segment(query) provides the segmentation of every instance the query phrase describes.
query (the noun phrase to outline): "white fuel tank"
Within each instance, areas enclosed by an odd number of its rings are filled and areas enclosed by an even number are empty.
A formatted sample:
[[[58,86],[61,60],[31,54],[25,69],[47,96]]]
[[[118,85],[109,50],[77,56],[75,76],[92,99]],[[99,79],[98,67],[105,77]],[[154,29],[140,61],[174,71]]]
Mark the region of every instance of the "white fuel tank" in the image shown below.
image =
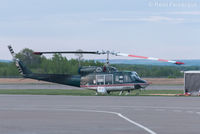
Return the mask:
[[[103,94],[107,93],[107,91],[105,87],[98,87],[97,90],[98,93],[102,93]]]

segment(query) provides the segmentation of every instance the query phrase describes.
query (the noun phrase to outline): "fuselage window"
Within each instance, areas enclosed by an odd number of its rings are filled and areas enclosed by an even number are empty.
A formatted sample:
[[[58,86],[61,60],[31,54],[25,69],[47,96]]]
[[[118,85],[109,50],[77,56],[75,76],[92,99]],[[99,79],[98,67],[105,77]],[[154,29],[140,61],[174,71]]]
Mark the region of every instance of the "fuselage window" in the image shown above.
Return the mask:
[[[127,83],[131,83],[132,82],[130,76],[125,74],[124,77],[124,82]]]
[[[119,82],[119,76],[115,76],[115,81],[118,82]]]
[[[123,75],[120,75],[119,78],[119,82],[122,83],[123,83],[124,78]]]
[[[135,80],[140,80],[140,78],[136,72],[132,72],[131,75],[132,80],[137,81]]]
[[[121,74],[116,74],[115,77],[115,83],[123,83],[124,79],[123,75]]]
[[[105,75],[105,84],[113,84],[113,75],[111,74],[107,74],[109,75]]]
[[[105,75],[98,75],[96,76],[97,84],[98,85],[104,85],[105,83]]]

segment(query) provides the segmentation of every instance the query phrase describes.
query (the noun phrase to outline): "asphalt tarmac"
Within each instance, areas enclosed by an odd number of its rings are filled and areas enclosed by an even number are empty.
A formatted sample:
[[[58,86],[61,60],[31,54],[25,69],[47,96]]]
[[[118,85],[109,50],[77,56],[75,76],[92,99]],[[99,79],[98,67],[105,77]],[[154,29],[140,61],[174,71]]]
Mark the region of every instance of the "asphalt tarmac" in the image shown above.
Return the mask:
[[[31,95],[0,95],[0,133],[3,134],[199,134],[200,132],[200,97],[164,97],[120,96],[63,96]]]

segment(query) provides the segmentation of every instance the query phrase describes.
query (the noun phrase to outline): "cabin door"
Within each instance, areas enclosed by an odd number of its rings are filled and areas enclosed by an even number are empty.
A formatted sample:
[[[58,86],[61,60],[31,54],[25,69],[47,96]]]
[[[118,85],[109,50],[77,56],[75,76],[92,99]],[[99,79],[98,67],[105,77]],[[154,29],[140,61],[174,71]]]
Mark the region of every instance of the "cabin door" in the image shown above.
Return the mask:
[[[96,79],[97,85],[105,85],[105,75],[96,75]]]
[[[113,74],[107,74],[103,75],[98,75],[96,76],[97,84],[98,85],[109,85],[113,84]]]

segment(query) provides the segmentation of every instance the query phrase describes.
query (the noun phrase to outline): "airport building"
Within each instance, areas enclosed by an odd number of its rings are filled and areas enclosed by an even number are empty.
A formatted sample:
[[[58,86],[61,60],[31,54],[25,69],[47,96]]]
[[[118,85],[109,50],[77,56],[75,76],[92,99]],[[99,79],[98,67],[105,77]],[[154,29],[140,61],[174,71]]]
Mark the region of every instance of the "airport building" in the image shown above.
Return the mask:
[[[184,87],[185,93],[190,93],[192,95],[200,95],[200,71],[185,71],[184,74]]]

